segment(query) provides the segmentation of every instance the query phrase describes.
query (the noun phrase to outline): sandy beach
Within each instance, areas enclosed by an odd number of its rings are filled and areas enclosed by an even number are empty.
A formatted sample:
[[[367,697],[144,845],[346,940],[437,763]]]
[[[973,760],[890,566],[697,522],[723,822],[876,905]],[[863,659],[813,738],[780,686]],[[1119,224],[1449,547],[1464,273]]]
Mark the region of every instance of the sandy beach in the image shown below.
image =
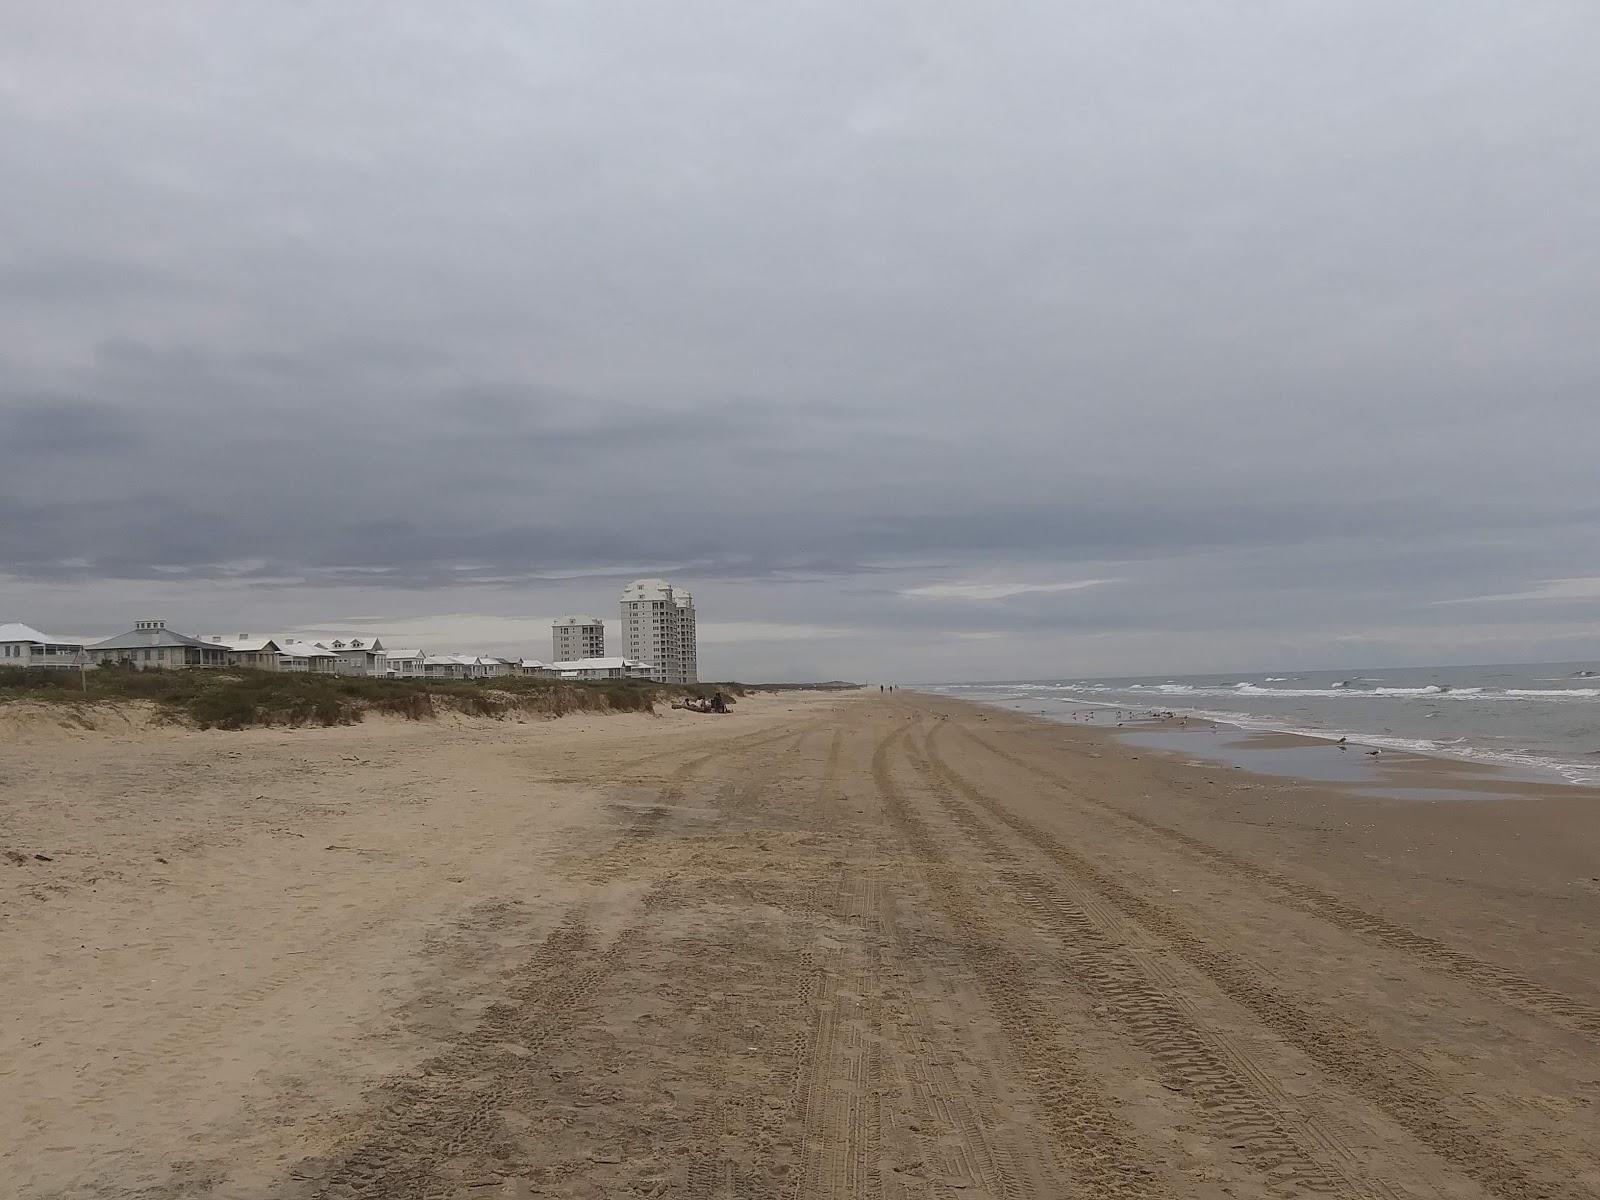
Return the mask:
[[[1109,730],[1056,724],[936,697],[872,692],[752,695],[725,718],[673,711],[521,722],[377,723],[331,730],[11,732],[0,768],[0,1194],[9,1197],[1219,1197],[1586,1197],[1600,1190],[1600,799],[1578,788],[1519,788],[1511,799],[1393,800],[1123,746]]]

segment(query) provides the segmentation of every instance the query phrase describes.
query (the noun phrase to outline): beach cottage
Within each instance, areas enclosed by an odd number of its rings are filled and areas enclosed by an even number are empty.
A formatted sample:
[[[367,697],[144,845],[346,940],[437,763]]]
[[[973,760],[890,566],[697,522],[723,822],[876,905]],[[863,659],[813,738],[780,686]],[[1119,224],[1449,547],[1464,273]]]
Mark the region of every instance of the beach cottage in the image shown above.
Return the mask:
[[[48,667],[65,668],[80,665],[79,657],[84,651],[84,644],[63,638],[53,637],[21,623],[0,623],[0,667]]]
[[[269,638],[241,633],[232,636],[218,635],[209,635],[201,639],[211,644],[223,646],[227,650],[229,666],[260,670],[279,671],[282,652],[277,642]]]
[[[387,652],[387,675],[392,678],[421,678],[426,675],[423,664],[428,655],[422,650],[396,649]]]
[[[280,640],[279,670],[287,672],[331,675],[339,673],[339,658],[335,653],[314,643],[285,638]]]
[[[424,655],[423,662],[424,677],[431,679],[464,680],[476,677],[476,656],[456,655],[431,655]]]
[[[229,654],[225,647],[167,629],[162,620],[141,620],[130,632],[87,647],[87,653],[100,666],[126,665],[141,669],[190,669],[227,667]]]
[[[338,672],[342,674],[383,678],[388,674],[387,654],[379,638],[347,637],[337,637],[320,640],[317,644],[336,655],[339,663]]]

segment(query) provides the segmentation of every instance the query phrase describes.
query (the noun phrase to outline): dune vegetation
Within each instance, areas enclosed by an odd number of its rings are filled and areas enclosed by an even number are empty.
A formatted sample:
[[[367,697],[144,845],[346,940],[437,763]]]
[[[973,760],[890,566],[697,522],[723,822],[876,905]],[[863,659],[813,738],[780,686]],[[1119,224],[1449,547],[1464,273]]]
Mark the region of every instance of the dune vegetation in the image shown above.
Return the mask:
[[[519,676],[467,681],[390,679],[248,670],[143,671],[112,667],[83,672],[48,669],[0,668],[0,701],[32,701],[80,708],[142,702],[154,706],[164,720],[205,729],[240,729],[253,726],[330,726],[355,724],[369,714],[424,720],[452,714],[492,718],[554,717],[576,712],[646,712],[658,701],[720,688],[727,696],[743,693],[739,684],[675,686],[632,680],[581,682]]]

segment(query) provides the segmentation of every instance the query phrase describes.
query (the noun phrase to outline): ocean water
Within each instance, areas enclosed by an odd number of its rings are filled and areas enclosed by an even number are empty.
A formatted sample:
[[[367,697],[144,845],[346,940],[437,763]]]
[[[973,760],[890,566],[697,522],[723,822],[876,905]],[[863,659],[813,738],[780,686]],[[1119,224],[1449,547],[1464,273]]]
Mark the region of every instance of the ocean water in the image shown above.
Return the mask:
[[[1345,737],[1368,747],[1443,755],[1538,772],[1580,784],[1600,784],[1600,661],[1548,664],[1159,677],[1083,678],[944,685],[928,690],[1067,720],[1123,713],[1141,717],[1164,711],[1252,730],[1287,732],[1325,738]]]

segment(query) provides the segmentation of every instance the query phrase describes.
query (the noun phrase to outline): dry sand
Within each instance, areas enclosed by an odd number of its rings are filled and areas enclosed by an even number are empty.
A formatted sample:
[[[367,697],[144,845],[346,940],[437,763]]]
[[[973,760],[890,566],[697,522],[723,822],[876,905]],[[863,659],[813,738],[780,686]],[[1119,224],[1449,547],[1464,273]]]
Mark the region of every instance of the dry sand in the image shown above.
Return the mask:
[[[1123,749],[1108,735],[933,698],[872,695],[750,697],[727,719],[680,713],[499,725],[370,724],[347,730],[226,734],[153,730],[8,737],[0,768],[0,1191],[4,1196],[277,1197],[1575,1197],[1600,1195],[1600,806],[1589,792],[1419,804],[1364,797]]]

